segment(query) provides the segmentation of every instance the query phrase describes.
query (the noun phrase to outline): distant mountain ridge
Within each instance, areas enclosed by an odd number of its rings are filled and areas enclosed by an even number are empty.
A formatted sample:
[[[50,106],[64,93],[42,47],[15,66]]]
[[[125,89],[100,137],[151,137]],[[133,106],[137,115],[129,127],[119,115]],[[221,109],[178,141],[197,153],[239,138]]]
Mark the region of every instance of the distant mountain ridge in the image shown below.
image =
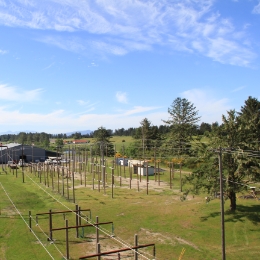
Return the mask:
[[[6,134],[16,135],[20,133],[20,132],[31,133],[37,133],[37,132],[38,131],[34,131],[27,130],[23,131],[12,131],[0,132],[0,135],[8,135]],[[82,134],[83,135],[89,134],[93,132],[92,130],[84,130],[80,131],[76,131],[64,133],[64,134],[69,135],[71,135],[77,132]],[[57,133],[53,135],[59,134]],[[39,132],[38,133],[40,133],[43,131]]]
[[[81,133],[81,135],[84,135],[89,134],[93,132],[92,130],[84,130],[82,131],[76,131],[65,133],[67,135],[71,135],[77,132],[77,133]]]

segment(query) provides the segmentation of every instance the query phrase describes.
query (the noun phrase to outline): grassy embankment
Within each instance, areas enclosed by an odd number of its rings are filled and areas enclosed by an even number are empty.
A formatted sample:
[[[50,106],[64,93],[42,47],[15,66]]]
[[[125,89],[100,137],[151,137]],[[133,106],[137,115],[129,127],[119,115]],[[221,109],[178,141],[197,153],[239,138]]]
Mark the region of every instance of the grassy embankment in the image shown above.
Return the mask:
[[[106,192],[97,189],[97,183],[93,191],[91,185],[91,176],[87,174],[87,185],[80,185],[80,179],[75,180],[75,193],[76,203],[83,209],[91,209],[93,223],[97,215],[100,222],[114,221],[115,239],[122,239],[133,246],[134,234],[138,234],[140,244],[156,243],[156,260],[178,259],[183,247],[186,251],[181,259],[221,259],[220,201],[216,199],[206,204],[203,195],[194,197],[190,196],[184,202],[180,201],[179,182],[178,175],[175,176],[173,190],[168,187],[150,189],[147,196],[145,187],[139,190],[133,185],[131,190],[126,186],[119,187],[118,180],[114,189],[114,198],[111,197],[111,189],[107,187]],[[0,169],[0,195],[1,199],[0,232],[0,259],[36,259],[40,260],[51,259],[44,249],[35,238],[16,211],[4,191],[5,190],[28,224],[28,212],[32,211],[33,221],[32,228],[54,259],[63,259],[55,248],[54,244],[65,256],[65,230],[54,232],[55,244],[49,242],[39,228],[48,234],[48,216],[39,216],[39,226],[34,222],[36,213],[47,212],[51,209],[55,211],[67,210],[67,207],[74,210],[76,205],[71,201],[72,192],[70,179],[70,199],[61,196],[57,191],[57,172],[54,178],[54,187],[49,182],[49,187],[45,187],[43,179],[39,184],[39,178],[27,168],[25,172],[25,183],[23,183],[21,169],[18,170],[18,177],[11,171],[7,170],[7,174]],[[225,202],[226,251],[227,259],[257,259],[259,254],[259,245],[260,233],[259,200],[244,200],[238,199],[238,211],[233,214],[228,211],[229,203]],[[82,256],[95,252],[95,229],[85,228],[84,233],[85,238],[75,238],[75,230],[70,230],[70,253],[71,259],[77,259]],[[101,235],[101,251],[125,247],[111,238]],[[63,216],[53,216],[53,227],[65,227]],[[71,214],[65,214],[71,225],[75,225],[75,216]],[[111,234],[111,225],[103,226]],[[148,248],[147,253],[152,254],[152,250]],[[79,234],[84,235],[81,229]]]

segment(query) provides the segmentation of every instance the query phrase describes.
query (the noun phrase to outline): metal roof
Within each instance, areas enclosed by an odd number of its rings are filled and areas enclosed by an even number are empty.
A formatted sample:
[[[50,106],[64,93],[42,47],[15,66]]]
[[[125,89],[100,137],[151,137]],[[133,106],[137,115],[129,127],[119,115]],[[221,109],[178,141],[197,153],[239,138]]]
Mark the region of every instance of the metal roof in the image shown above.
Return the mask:
[[[21,146],[21,144],[17,143],[10,143],[8,144],[4,145],[6,146],[0,146],[1,149],[3,150],[16,147]]]

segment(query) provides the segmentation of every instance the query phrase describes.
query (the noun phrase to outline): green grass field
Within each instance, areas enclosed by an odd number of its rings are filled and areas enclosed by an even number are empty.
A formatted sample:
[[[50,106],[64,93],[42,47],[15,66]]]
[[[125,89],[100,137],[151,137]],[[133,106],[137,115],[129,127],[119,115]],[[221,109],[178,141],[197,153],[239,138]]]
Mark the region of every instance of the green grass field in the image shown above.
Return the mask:
[[[44,178],[41,183],[36,173],[30,172],[30,168],[25,168],[23,182],[21,169],[17,170],[18,176],[9,169],[5,172],[0,169],[0,211],[0,259],[6,260],[21,259],[36,259],[40,260],[51,259],[63,259],[62,256],[66,256],[65,230],[53,232],[54,244],[47,240],[49,220],[47,215],[39,216],[38,225],[36,225],[36,214],[51,211],[75,210],[75,204],[83,209],[91,209],[91,223],[95,222],[97,215],[100,223],[113,221],[115,237],[111,238],[112,226],[108,225],[101,226],[106,234],[100,233],[101,251],[115,250],[129,245],[134,246],[134,234],[138,235],[139,244],[147,244],[154,243],[156,247],[156,259],[164,260],[179,259],[183,248],[185,251],[181,259],[221,259],[221,237],[220,204],[219,199],[215,199],[206,204],[204,199],[205,195],[195,196],[189,195],[185,201],[180,200],[179,174],[176,174],[173,180],[173,190],[167,185],[154,183],[154,177],[149,178],[149,194],[147,195],[144,176],[140,183],[145,184],[137,189],[137,177],[133,179],[131,188],[124,178],[123,169],[121,171],[122,183],[120,188],[119,177],[116,177],[116,185],[113,190],[113,199],[111,186],[108,181],[105,191],[101,186],[99,191],[96,181],[93,190],[92,183],[92,175],[86,174],[86,185],[81,185],[79,175],[75,182],[75,203],[72,199],[72,183],[69,179],[69,199],[66,192],[67,186],[65,186],[65,195],[62,197],[62,183],[60,179],[58,194],[57,171],[53,180],[49,179],[49,186],[44,184]],[[260,201],[238,199],[238,209],[236,213],[230,213],[228,200],[225,205],[226,259],[257,259],[259,254],[260,225]],[[79,259],[79,257],[95,253],[95,228],[90,228],[79,229],[79,234],[85,238],[77,237],[74,229],[69,231],[70,251],[70,259]],[[65,227],[64,215],[53,215],[53,228]],[[139,259],[152,259],[152,248],[139,250],[147,253],[145,257],[139,256]],[[75,215],[67,213],[65,217],[71,226],[75,225]],[[121,259],[134,259],[132,252],[126,252]],[[30,210],[32,215],[32,233],[28,227]],[[162,176],[162,181],[167,181],[169,176],[166,171]],[[115,253],[112,257],[107,256],[101,259],[118,259]],[[83,218],[82,223],[87,223]],[[112,177],[108,173],[108,179]]]

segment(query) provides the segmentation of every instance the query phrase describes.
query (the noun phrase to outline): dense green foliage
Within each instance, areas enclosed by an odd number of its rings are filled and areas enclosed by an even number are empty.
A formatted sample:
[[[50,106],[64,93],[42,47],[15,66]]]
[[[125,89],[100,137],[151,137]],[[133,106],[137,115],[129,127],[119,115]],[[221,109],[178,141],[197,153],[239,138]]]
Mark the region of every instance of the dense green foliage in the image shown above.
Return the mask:
[[[199,125],[197,125],[200,118],[195,106],[185,98],[177,97],[168,109],[169,117],[167,120],[162,120],[166,125],[154,126],[148,118],[144,118],[140,123],[140,127],[126,129],[122,128],[115,131],[101,127],[89,134],[84,136],[80,132],[76,132],[68,137],[66,134],[52,135],[44,133],[28,133],[22,132],[17,135],[4,135],[0,136],[0,142],[15,142],[27,144],[33,144],[42,147],[51,149],[50,144],[50,138],[56,137],[55,145],[53,149],[58,146],[62,146],[63,140],[69,137],[74,139],[79,139],[85,137],[91,137],[94,142],[89,146],[84,148],[96,155],[102,155],[114,156],[116,152],[131,158],[139,158],[150,159],[157,158],[162,160],[166,163],[176,163],[190,169],[193,173],[186,181],[192,184],[192,190],[196,193],[205,190],[209,193],[216,193],[219,189],[219,166],[220,154],[222,161],[222,167],[224,175],[224,182],[225,194],[230,200],[230,205],[232,210],[236,210],[236,194],[251,186],[260,179],[259,157],[260,133],[260,103],[256,98],[250,97],[246,100],[240,111],[230,110],[226,115],[222,115],[222,123],[215,122],[211,124],[203,122]],[[122,145],[118,149],[111,141],[111,136],[124,136],[132,136],[135,140],[126,146]]]
[[[193,184],[193,190],[196,192],[205,188],[209,193],[213,193],[219,190],[219,177],[218,173],[219,169],[219,160],[222,162],[221,168],[224,174],[225,194],[230,200],[230,209],[234,211],[237,207],[236,202],[236,194],[241,191],[250,188],[254,182],[259,181],[260,177],[259,164],[259,149],[260,103],[256,98],[249,97],[239,113],[234,110],[227,111],[227,116],[223,115],[222,118],[222,123],[220,126],[216,126],[209,135],[209,141],[208,145],[204,146],[204,152],[200,154],[200,157],[198,167],[194,168],[194,174],[186,179]]]

